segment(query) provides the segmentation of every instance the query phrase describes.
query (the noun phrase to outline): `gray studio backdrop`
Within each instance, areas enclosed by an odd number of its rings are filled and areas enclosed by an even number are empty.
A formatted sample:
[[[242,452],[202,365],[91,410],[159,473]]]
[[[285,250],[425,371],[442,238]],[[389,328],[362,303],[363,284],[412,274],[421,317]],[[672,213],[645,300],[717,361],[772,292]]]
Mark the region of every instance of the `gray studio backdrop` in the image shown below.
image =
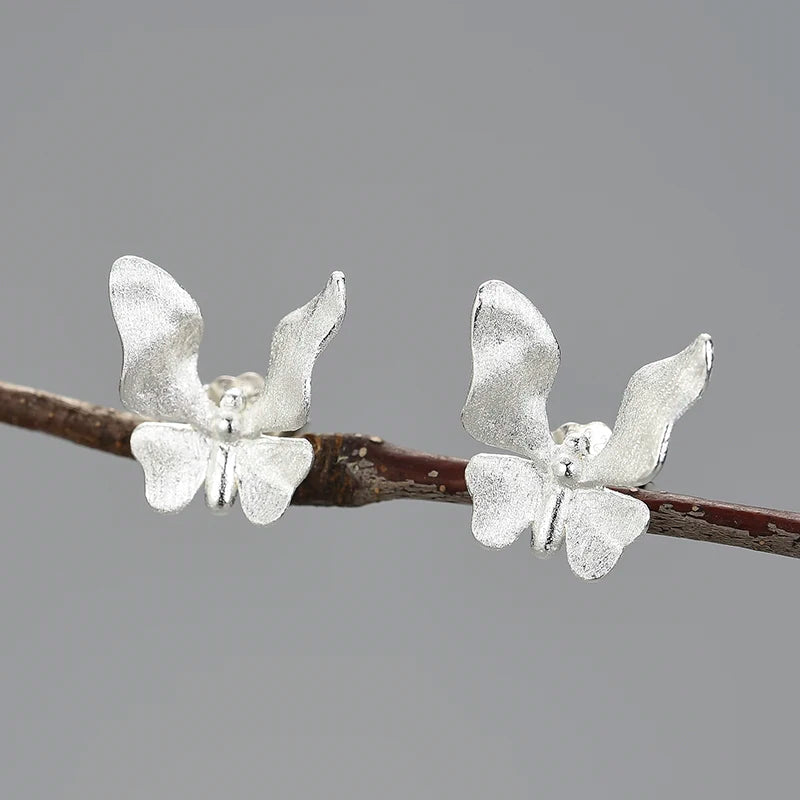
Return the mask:
[[[412,447],[466,457],[482,448],[463,432],[458,418],[470,373],[468,317],[477,284],[500,276],[526,293],[546,314],[562,346],[562,366],[549,404],[552,421],[612,419],[628,376],[643,363],[676,352],[704,329],[714,335],[718,357],[707,395],[678,425],[659,485],[670,490],[779,508],[800,508],[797,395],[800,104],[797,6],[790,3],[399,3],[384,9],[346,4],[5,3],[0,16],[0,378],[115,406],[121,352],[107,301],[107,272],[115,257],[135,252],[170,269],[200,302],[207,325],[200,366],[203,377],[264,368],[272,325],[319,290],[333,267],[347,273],[349,309],[345,325],[316,368],[311,430],[369,432]],[[797,775],[800,561],[647,535],[629,549],[612,575],[592,585],[573,578],[563,558],[536,561],[523,540],[498,554],[485,551],[470,536],[468,506],[397,502],[355,510],[294,508],[272,529],[257,529],[240,514],[214,518],[197,502],[179,516],[158,516],[147,507],[137,464],[6,426],[0,429],[0,794],[6,798],[447,797],[788,797]]]

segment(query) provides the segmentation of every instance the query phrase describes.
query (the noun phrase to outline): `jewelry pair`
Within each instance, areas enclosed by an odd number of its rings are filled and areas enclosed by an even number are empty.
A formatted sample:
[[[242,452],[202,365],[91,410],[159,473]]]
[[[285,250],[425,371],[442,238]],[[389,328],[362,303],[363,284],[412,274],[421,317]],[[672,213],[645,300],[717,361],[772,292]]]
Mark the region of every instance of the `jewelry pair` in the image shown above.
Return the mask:
[[[601,422],[565,424],[551,432],[544,407],[561,359],[558,344],[544,317],[523,294],[497,279],[479,287],[472,313],[473,374],[462,416],[463,427],[478,441],[516,455],[480,453],[469,461],[465,477],[473,503],[472,532],[486,547],[503,548],[530,529],[533,551],[546,558],[566,543],[567,559],[575,574],[588,580],[603,576],[615,565],[625,547],[647,529],[650,511],[642,501],[606,487],[635,488],[650,482],[663,465],[673,424],[702,394],[712,369],[712,340],[704,333],[678,354],[644,366],[633,375],[625,391],[613,431]],[[306,425],[310,411],[312,366],[338,330],[345,316],[345,275],[333,272],[323,290],[309,302],[283,318],[274,331],[266,376],[251,372],[236,377],[222,376],[204,386],[196,368],[204,324],[197,304],[166,271],[143,259],[127,255],[113,264],[110,277],[110,299],[124,349],[120,393],[124,406],[148,419],[134,428],[130,448],[144,470],[146,499],[154,509],[165,512],[181,511],[204,484],[206,504],[214,512],[228,511],[238,496],[244,513],[252,523],[267,525],[281,517],[313,463],[313,449],[308,440],[290,435]]]

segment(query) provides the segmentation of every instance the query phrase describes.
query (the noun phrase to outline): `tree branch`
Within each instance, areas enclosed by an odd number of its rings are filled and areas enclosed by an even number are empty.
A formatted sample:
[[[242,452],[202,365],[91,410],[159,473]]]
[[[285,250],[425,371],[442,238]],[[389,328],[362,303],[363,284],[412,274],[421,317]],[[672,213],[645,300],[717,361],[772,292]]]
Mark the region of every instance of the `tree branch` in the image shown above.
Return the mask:
[[[355,507],[391,499],[406,498],[458,503],[470,503],[464,479],[465,460],[412,451],[389,444],[378,437],[358,434],[305,434],[314,447],[315,459],[311,472],[294,494],[293,504]],[[650,533],[712,542],[794,557],[800,557],[800,513],[770,510],[640,489],[623,491],[638,496],[651,510]],[[130,433],[144,419],[136,415],[99,406],[34,389],[0,382],[0,421],[57,436],[82,445],[130,458]]]

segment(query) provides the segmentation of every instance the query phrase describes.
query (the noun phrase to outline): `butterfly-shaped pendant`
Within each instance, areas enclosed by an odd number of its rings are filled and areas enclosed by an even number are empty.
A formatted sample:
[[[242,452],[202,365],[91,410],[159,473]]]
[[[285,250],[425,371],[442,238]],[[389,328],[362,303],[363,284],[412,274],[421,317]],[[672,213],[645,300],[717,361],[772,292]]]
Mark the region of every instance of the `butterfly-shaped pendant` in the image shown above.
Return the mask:
[[[313,459],[313,447],[306,439],[275,435],[298,430],[306,423],[310,409],[311,374],[315,360],[337,332],[345,314],[345,283],[343,274],[334,271],[322,293],[284,318],[274,331],[267,376],[249,372],[236,378],[225,376],[203,386],[197,372],[198,352],[204,326],[197,303],[166,271],[139,257],[125,256],[114,263],[110,277],[110,301],[123,345],[123,364],[119,392],[123,403],[129,410],[156,420],[140,423],[131,436],[131,450],[144,470],[146,499],[158,511],[171,512],[184,508],[204,483],[206,504],[212,511],[227,511],[238,496],[247,519],[258,524],[269,524],[283,515],[295,490],[309,472]]]
[[[633,375],[625,391],[613,431],[598,421],[584,426],[569,422],[551,434],[545,404],[560,362],[559,346],[544,317],[524,295],[500,280],[484,283],[477,292],[472,319],[473,378],[462,414],[463,426],[476,440],[520,455],[478,454],[471,459],[466,470],[466,482],[473,501],[472,531],[478,542],[495,549],[509,545],[530,528],[534,551],[545,557],[559,549],[565,539],[568,562],[576,575],[589,580],[604,576],[616,563],[625,547],[647,529],[650,511],[642,501],[604,487],[635,488],[649,483],[663,465],[673,423],[701,396],[711,371],[713,354],[711,338],[704,333],[678,354],[644,366]]]

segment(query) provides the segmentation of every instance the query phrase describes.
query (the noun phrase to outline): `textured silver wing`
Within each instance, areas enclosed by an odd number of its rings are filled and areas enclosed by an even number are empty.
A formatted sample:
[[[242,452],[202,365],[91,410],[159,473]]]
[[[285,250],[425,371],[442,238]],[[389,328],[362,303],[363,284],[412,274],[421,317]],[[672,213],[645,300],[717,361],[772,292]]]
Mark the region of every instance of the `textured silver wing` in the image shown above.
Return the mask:
[[[248,428],[251,433],[263,431],[269,432],[296,431],[306,424],[311,407],[311,373],[318,356],[338,332],[345,314],[345,281],[342,272],[333,272],[323,290],[314,298],[282,319],[273,333],[264,391],[252,402],[252,413],[248,411]]]
[[[566,522],[566,546],[568,562],[576,575],[587,580],[597,579],[607,574],[617,562],[624,548],[647,529],[649,521],[649,509],[644,503],[635,498],[603,488],[599,489],[576,489],[571,501]]]
[[[306,439],[298,438],[262,436],[254,439],[243,439],[236,446],[235,472],[238,479],[239,495],[243,511],[248,519],[255,524],[265,525],[275,521],[285,512],[297,487],[307,475],[313,462],[313,447]]]
[[[258,431],[277,432],[294,431],[306,424],[310,411],[312,370],[316,359],[339,330],[346,308],[345,279],[343,273],[337,271],[332,273],[324,290],[305,305],[284,317],[273,333],[265,390],[254,402],[251,420]]]
[[[192,422],[202,426],[209,420],[212,407],[199,378],[197,370],[198,351],[203,331],[202,317],[196,303],[167,272],[142,258],[127,255],[113,263],[110,276],[110,296],[112,309],[123,345],[123,364],[120,385],[120,394],[123,404],[129,409],[142,415],[168,421]]]
[[[145,422],[136,427],[131,436],[131,450],[143,469],[145,477],[145,492],[148,503],[156,510],[164,512],[176,512],[187,506],[205,479],[210,451],[210,443],[204,435],[188,424]]]
[[[493,548],[502,548],[514,542],[536,520],[542,505],[543,482],[534,463],[530,459],[498,454],[478,454],[469,461],[466,470],[466,482],[473,501],[472,530],[475,537],[481,544]]]
[[[468,433],[481,442],[545,461],[554,445],[547,422],[546,401],[560,362],[559,348],[551,330],[543,316],[525,296],[504,282],[492,279],[478,289],[473,309],[472,335],[473,375],[462,415],[462,422]]]
[[[624,394],[610,440],[594,459],[588,459],[581,475],[581,482],[626,487],[643,486],[657,474],[664,462],[670,434],[674,423],[701,395],[707,383],[712,366],[713,346],[709,335],[702,334],[680,353],[642,367],[632,376]]]

